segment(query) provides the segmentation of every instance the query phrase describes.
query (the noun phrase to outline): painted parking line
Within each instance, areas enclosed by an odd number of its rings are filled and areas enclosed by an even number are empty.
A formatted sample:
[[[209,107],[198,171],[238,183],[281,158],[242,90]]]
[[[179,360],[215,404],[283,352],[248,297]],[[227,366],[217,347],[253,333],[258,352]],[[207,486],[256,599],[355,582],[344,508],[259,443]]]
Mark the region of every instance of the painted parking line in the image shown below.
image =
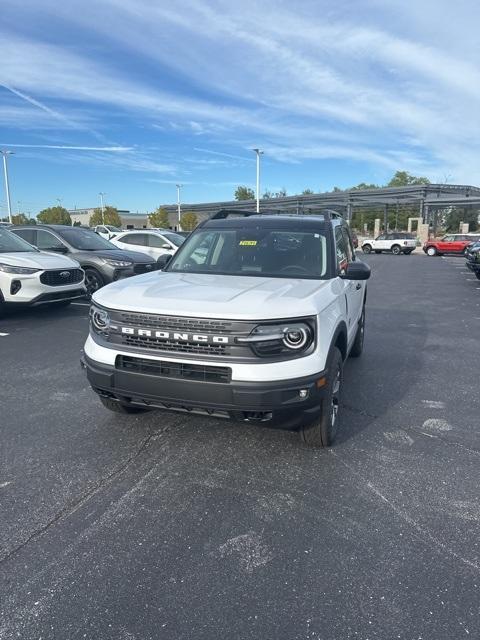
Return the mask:
[[[71,305],[80,306],[90,306],[90,303],[86,303],[76,302],[78,303],[73,302],[72,304],[71,302]]]
[[[8,333],[4,333],[0,332],[0,337],[5,337],[11,335]]]

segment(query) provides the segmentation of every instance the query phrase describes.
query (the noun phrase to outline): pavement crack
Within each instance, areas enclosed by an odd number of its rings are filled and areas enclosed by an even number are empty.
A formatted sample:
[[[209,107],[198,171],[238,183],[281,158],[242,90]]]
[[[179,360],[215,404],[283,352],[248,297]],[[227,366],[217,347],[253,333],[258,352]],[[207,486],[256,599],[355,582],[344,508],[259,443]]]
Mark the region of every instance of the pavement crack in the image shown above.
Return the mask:
[[[153,439],[168,430],[168,426],[166,428],[147,435],[133,453],[121,464],[115,468],[107,475],[99,479],[95,485],[75,500],[64,507],[57,513],[46,523],[31,533],[26,539],[2,556],[0,558],[0,564],[3,564],[14,556],[30,543],[44,534],[61,520],[69,516],[82,506],[120,475],[143,453]]]

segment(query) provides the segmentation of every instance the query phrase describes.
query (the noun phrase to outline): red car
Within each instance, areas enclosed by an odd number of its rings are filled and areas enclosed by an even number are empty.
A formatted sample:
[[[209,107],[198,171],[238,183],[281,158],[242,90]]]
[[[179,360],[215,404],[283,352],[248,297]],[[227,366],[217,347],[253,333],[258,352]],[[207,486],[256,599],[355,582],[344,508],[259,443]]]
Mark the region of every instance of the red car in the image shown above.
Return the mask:
[[[480,238],[480,234],[449,234],[440,239],[432,239],[427,241],[423,246],[423,250],[427,255],[432,256],[447,254],[465,254],[465,250],[468,245]]]

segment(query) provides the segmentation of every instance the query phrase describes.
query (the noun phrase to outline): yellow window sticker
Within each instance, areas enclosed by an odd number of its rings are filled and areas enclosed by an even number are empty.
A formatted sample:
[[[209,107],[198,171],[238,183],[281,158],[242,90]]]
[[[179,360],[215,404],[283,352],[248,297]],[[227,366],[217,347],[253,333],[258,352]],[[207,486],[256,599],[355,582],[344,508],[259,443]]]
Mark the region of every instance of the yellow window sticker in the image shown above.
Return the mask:
[[[255,246],[257,245],[257,241],[255,240],[242,240],[239,242],[239,246]]]

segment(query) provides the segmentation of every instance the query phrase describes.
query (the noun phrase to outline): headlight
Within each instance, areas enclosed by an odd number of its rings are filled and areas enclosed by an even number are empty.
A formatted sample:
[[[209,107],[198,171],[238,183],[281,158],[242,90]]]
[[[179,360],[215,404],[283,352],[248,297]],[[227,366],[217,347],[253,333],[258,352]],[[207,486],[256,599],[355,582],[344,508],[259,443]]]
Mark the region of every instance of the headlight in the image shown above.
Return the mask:
[[[133,262],[129,261],[125,261],[106,258],[105,257],[104,262],[111,266],[116,267],[128,267],[133,265]]]
[[[314,341],[314,323],[312,319],[311,323],[306,321],[267,325],[259,325],[246,337],[238,337],[236,342],[248,344],[252,349],[256,355],[266,357],[279,355],[283,354],[288,355],[300,354],[308,350],[312,345]]]
[[[90,321],[93,331],[100,334],[104,334],[108,333],[110,323],[110,319],[107,311],[98,307],[92,305],[90,309]]]
[[[17,274],[32,274],[37,272],[42,269],[16,266],[0,263],[0,270],[6,273]]]

